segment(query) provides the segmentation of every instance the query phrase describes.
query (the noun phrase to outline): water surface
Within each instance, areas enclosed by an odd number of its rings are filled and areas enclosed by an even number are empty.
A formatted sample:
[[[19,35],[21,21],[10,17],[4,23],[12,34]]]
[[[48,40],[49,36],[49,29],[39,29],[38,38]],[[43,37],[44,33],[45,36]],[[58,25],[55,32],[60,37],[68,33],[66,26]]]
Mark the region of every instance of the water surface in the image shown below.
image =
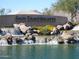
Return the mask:
[[[79,45],[28,45],[24,46],[10,46],[0,47],[0,59],[79,59]]]

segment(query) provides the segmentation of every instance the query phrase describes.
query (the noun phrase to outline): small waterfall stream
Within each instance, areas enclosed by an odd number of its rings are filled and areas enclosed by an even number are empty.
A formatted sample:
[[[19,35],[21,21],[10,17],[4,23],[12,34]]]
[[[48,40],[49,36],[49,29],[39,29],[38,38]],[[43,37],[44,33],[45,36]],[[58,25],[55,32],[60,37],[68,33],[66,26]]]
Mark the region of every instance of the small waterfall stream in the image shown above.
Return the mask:
[[[12,45],[17,45],[15,38],[18,38],[23,40],[23,43],[20,45],[33,44],[52,44],[55,45],[53,44],[58,44],[57,38],[58,40],[59,38],[58,39],[59,35],[50,35],[48,36],[44,35],[40,36],[42,35],[37,35],[35,36],[36,40],[36,42],[34,43],[33,42],[32,40],[25,40],[23,39],[24,35],[18,30],[20,29],[14,28],[2,28],[2,30],[1,28],[2,32],[0,32],[1,36],[0,34],[0,46],[7,46],[8,44],[6,38],[5,40],[5,35],[9,33],[10,34],[13,36],[13,40],[12,43],[13,41]],[[79,34],[77,32],[74,36],[76,37],[74,37],[76,40],[79,40]],[[79,42],[79,41],[78,41],[78,42]]]

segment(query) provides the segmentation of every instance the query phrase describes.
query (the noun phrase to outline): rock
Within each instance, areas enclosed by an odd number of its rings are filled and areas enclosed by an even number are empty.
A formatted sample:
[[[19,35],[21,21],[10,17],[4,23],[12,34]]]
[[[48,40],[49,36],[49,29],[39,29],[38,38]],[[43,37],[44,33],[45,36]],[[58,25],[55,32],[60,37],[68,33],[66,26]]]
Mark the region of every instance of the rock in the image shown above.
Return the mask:
[[[24,44],[24,41],[22,39],[18,38],[16,38],[16,43],[22,45],[20,44]]]
[[[58,44],[57,40],[54,40],[47,42],[49,44],[58,45]]]
[[[60,30],[64,30],[64,27],[61,25],[57,25],[57,27],[56,28]]]
[[[74,38],[73,35],[70,34],[65,31],[64,31],[61,36],[63,39],[68,40]]]
[[[13,36],[9,33],[8,32],[5,36],[6,39],[8,44],[11,45],[12,45],[13,41],[12,37],[13,39]]]
[[[61,37],[59,37],[57,41],[58,41],[59,44],[64,44],[64,39]]]
[[[63,25],[64,29],[67,30],[71,30],[74,26],[72,24],[68,23],[67,23]]]
[[[78,25],[76,26],[71,30],[79,30],[79,25]]]
[[[56,28],[55,27],[51,33],[51,35],[55,35],[60,34],[60,30]]]
[[[65,30],[69,30],[70,29],[70,25],[67,23],[64,25],[63,26]]]
[[[33,34],[31,40],[34,42],[32,43],[36,43],[36,38]]]
[[[19,27],[20,31],[25,34],[27,31],[28,30],[32,27],[28,27],[24,24],[22,22]]]
[[[70,44],[74,44],[78,42],[74,39],[72,38],[68,40],[67,43]]]
[[[64,43],[70,44],[74,44],[77,43],[77,40],[74,39],[74,35],[72,33],[65,31],[64,31],[60,37],[62,38],[57,42],[62,43],[63,43],[63,41],[64,39]]]
[[[11,39],[12,35],[10,33],[6,33],[5,37],[7,40],[10,36]]]

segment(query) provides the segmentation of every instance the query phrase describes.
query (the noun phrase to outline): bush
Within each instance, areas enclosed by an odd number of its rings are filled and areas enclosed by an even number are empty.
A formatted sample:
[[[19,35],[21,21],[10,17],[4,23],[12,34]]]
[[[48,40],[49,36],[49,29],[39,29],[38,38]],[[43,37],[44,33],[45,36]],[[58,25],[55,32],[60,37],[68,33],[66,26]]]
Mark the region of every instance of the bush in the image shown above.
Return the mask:
[[[38,26],[32,27],[38,29],[40,32],[40,34],[45,35],[49,35],[51,31],[55,28],[55,26],[47,25],[45,26]]]

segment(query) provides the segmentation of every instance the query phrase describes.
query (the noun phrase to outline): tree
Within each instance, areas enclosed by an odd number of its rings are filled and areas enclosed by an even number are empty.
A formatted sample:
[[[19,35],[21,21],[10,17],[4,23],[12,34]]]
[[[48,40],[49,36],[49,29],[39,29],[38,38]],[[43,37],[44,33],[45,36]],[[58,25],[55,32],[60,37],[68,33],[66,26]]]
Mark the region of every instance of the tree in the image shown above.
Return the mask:
[[[12,11],[9,9],[1,8],[0,11],[0,15],[5,15],[9,13],[10,12]]]
[[[44,15],[51,15],[51,10],[47,8],[45,8],[43,12]]]
[[[79,9],[79,0],[58,0],[56,4],[54,6],[54,10],[59,10],[57,11],[61,10],[67,12],[71,14],[71,21],[75,21],[73,19],[75,16],[76,18],[77,12]]]

